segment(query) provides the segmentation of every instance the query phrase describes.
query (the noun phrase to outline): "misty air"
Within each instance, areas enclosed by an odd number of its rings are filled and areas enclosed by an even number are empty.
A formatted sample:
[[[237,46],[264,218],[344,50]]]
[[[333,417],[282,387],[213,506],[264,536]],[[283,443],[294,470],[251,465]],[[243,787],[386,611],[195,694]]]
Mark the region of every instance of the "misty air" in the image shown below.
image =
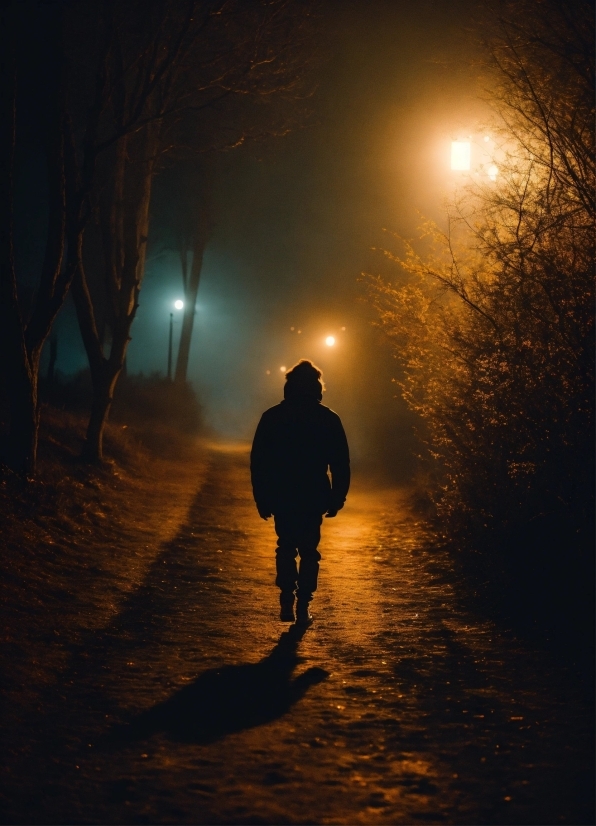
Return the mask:
[[[0,822],[8,824],[594,824],[594,8],[587,0],[89,0],[6,0],[0,6],[0,466],[3,736]]]

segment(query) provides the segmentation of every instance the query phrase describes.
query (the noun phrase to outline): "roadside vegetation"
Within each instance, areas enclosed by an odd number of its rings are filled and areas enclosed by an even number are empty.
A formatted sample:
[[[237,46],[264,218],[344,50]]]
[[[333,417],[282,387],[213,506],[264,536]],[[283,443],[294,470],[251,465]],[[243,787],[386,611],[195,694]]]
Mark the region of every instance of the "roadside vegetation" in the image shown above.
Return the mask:
[[[511,603],[557,625],[563,615],[591,633],[593,602],[594,446],[594,14],[590,3],[503,3],[487,26],[486,52],[493,120],[478,133],[490,135],[494,149],[489,168],[475,168],[448,208],[445,225],[425,224],[419,243],[399,242],[402,248],[385,253],[397,266],[394,280],[366,276],[372,301],[402,369],[401,387],[404,398],[421,419],[420,433],[424,441],[427,491],[434,505],[438,532],[458,550],[467,549],[482,581]]]
[[[0,336],[2,395],[7,399],[8,435],[0,461],[19,472],[35,475],[40,411],[38,392],[41,357],[56,318],[69,294],[74,302],[93,392],[82,455],[89,462],[102,463],[104,431],[123,370],[145,272],[154,184],[159,175],[176,179],[182,168],[191,183],[192,197],[180,197],[176,209],[176,231],[168,241],[179,252],[186,305],[176,382],[184,385],[203,255],[212,223],[210,185],[201,172],[205,155],[239,146],[247,141],[285,134],[301,121],[310,87],[306,72],[313,52],[310,4],[301,0],[210,0],[127,2],[87,0],[77,3],[6,2],[0,6]],[[19,175],[31,163],[39,164],[47,179],[40,183],[42,227],[34,241],[45,251],[27,273],[18,256],[19,245],[29,249],[34,232],[31,207],[19,209],[19,203],[33,200],[33,194],[19,192]]]
[[[130,593],[140,586],[161,546],[176,532],[200,486],[205,467],[205,452],[201,445],[199,409],[194,396],[164,393],[164,379],[126,379],[120,384],[112,419],[106,424],[105,440],[110,459],[100,465],[87,463],[80,458],[91,397],[90,379],[83,374],[69,381],[55,381],[49,401],[49,387],[42,385],[42,412],[36,477],[28,478],[4,468],[0,484],[0,519],[2,523],[2,557],[3,607],[0,621],[10,673],[5,676],[6,691],[34,692],[52,681],[84,634],[107,623]]]

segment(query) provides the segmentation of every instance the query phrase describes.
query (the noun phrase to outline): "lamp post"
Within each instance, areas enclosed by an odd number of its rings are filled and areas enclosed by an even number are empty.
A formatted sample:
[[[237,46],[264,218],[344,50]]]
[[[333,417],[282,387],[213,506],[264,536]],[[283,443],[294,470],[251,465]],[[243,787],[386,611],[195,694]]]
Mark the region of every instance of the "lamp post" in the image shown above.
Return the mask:
[[[172,353],[173,326],[173,312],[170,313],[169,334],[168,355],[167,372],[167,376],[168,380],[171,380]]]
[[[169,334],[168,349],[167,377],[171,382],[172,376],[172,360],[173,338],[173,312],[170,312]],[[177,311],[183,309],[185,303],[179,299],[174,302],[174,307]]]

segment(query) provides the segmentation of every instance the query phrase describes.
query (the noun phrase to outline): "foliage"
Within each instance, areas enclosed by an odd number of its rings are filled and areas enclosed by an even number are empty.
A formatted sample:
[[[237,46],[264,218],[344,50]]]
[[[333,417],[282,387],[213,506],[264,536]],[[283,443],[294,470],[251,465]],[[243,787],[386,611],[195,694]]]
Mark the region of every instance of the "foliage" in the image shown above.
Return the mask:
[[[593,512],[594,346],[593,312],[594,224],[594,106],[592,10],[588,4],[521,3],[503,9],[488,45],[492,58],[495,159],[499,172],[495,182],[474,173],[449,208],[445,231],[430,223],[423,227],[424,252],[406,242],[404,255],[387,254],[402,270],[395,283],[368,276],[371,298],[403,368],[401,386],[407,402],[425,421],[428,451],[440,472],[435,493],[439,515],[450,530],[467,529],[477,542],[481,536],[508,540],[511,552],[522,544],[548,543],[553,531],[577,548],[577,532],[588,532]]]

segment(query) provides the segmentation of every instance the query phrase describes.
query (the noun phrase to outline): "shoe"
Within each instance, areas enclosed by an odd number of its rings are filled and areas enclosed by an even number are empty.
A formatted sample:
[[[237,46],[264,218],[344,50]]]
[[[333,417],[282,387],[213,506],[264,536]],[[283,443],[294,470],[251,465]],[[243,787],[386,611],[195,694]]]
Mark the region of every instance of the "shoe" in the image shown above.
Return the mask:
[[[280,597],[280,622],[288,622],[292,623],[295,622],[294,605],[294,595],[287,597],[284,593]]]
[[[296,620],[296,625],[306,627],[312,624],[314,620],[313,616],[310,612],[308,603],[301,603],[299,600],[297,605]]]

